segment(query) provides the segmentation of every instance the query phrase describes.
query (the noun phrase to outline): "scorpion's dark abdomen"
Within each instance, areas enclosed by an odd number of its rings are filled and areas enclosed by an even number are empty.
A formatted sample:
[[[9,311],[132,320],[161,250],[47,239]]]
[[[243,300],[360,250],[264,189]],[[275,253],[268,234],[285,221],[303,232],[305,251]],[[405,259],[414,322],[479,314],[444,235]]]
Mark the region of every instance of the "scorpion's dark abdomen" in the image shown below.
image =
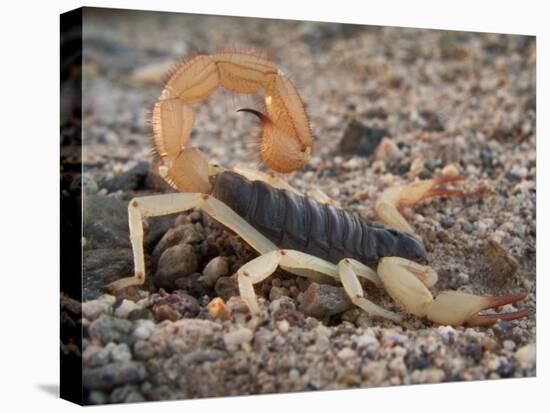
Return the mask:
[[[212,195],[227,205],[280,248],[298,250],[335,263],[344,258],[354,258],[368,265],[375,265],[381,256],[402,256],[407,258],[407,251],[399,251],[402,238],[411,238],[410,236],[378,224],[367,221],[353,214],[326,204],[321,204],[310,198],[300,196],[288,191],[274,188],[262,181],[251,181],[234,172],[226,171],[217,176]]]

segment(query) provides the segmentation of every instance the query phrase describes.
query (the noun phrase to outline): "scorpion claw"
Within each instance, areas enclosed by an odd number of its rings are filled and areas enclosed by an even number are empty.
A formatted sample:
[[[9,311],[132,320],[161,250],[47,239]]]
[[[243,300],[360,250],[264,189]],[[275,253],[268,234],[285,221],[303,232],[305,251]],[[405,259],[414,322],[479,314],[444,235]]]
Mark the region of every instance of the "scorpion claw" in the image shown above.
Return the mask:
[[[434,299],[427,287],[433,285],[437,279],[436,273],[428,267],[397,257],[385,257],[380,260],[377,271],[388,294],[408,312],[421,317],[425,316],[430,320],[440,324],[458,326],[462,325],[475,326],[485,326],[493,324],[499,320],[513,320],[528,316],[528,310],[521,310],[513,312],[493,314],[479,314],[481,311],[517,302],[526,298],[527,294],[515,294],[500,296],[479,296],[451,290],[443,291]]]
[[[499,320],[513,320],[525,317],[528,313],[526,309],[512,312],[492,314],[479,314],[479,312],[485,310],[516,302],[525,299],[528,294],[514,294],[502,296],[480,296],[454,291],[444,291],[428,306],[426,316],[433,321],[442,324],[457,325],[480,326],[487,326],[493,324]]]

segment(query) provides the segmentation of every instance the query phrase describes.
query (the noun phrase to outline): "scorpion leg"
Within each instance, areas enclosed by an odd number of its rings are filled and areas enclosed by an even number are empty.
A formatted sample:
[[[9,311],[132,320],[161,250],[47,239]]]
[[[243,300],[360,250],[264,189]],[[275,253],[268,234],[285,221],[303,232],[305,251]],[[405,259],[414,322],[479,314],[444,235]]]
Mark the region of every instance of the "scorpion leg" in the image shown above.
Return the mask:
[[[493,314],[479,314],[480,311],[516,302],[525,298],[527,294],[517,294],[501,296],[478,296],[455,291],[445,291],[441,293],[434,299],[427,287],[431,282],[430,277],[427,284],[421,280],[425,279],[421,273],[429,273],[425,266],[414,263],[410,265],[403,258],[387,257],[381,259],[378,266],[378,273],[389,295],[408,312],[421,317],[425,316],[432,321],[441,324],[479,326],[490,325],[500,320],[513,320],[525,317],[528,313],[526,309],[513,312]]]
[[[393,321],[399,323],[401,322],[401,317],[393,312],[384,309],[373,303],[365,298],[364,295],[363,289],[360,283],[357,275],[354,270],[354,267],[350,259],[343,259],[338,264],[340,279],[346,292],[351,299],[352,303],[356,305],[368,313],[392,320]]]
[[[371,274],[372,270],[367,271],[353,260],[343,259],[337,266],[320,258],[295,250],[282,250],[272,251],[258,257],[242,266],[238,271],[238,282],[240,294],[247,304],[253,314],[260,315],[260,310],[254,290],[253,285],[266,279],[280,266],[286,269],[306,269],[318,273],[322,273],[341,281],[346,292],[350,297],[353,303],[369,313],[399,322],[401,318],[396,314],[386,310],[373,303],[365,298],[358,276],[354,270],[358,269],[362,276],[369,279],[379,281]],[[307,276],[305,272],[300,273]]]
[[[260,253],[265,253],[276,249],[275,245],[262,235],[241,217],[220,201],[209,195],[198,193],[175,193],[171,194],[156,195],[134,198],[129,204],[128,209],[130,237],[133,252],[134,266],[134,277],[123,278],[106,285],[106,290],[115,292],[125,287],[144,284],[145,278],[145,264],[143,248],[143,218],[167,215],[186,211],[198,207],[214,219],[241,236],[245,241]]]
[[[419,181],[406,185],[387,188],[376,201],[374,209],[378,217],[384,224],[408,233],[415,235],[414,230],[406,220],[401,213],[404,208],[409,207],[425,199],[436,196],[453,195],[460,195],[464,192],[460,190],[452,190],[435,187],[448,183],[464,180],[465,178],[461,176],[457,176],[449,177],[445,176],[439,178]]]

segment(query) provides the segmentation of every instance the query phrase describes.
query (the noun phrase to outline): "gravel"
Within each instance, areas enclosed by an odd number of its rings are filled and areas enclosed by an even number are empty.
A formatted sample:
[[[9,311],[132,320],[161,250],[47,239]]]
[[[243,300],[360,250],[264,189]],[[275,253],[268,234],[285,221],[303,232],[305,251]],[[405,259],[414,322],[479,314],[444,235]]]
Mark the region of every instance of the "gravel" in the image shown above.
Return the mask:
[[[167,14],[112,11],[108,14],[92,11],[86,15],[84,33],[84,164],[86,184],[84,258],[85,300],[79,315],[65,295],[62,322],[83,333],[82,359],[86,402],[96,404],[367,387],[536,376],[536,249],[535,40],[529,37],[392,28],[365,30],[358,26],[243,19]],[[311,120],[315,146],[309,165],[285,178],[298,190],[320,189],[349,211],[373,220],[372,204],[385,188],[454,171],[467,179],[459,185],[465,195],[422,202],[406,215],[426,245],[430,265],[440,273],[432,294],[448,289],[487,295],[528,292],[527,300],[504,309],[528,308],[529,317],[484,328],[438,326],[403,312],[385,293],[367,282],[363,284],[367,297],[380,305],[405,316],[402,326],[371,316],[353,307],[340,285],[327,285],[300,279],[280,270],[255,287],[263,317],[255,320],[239,297],[235,274],[239,267],[257,255],[236,235],[224,230],[199,211],[145,220],[147,281],[142,290],[130,289],[119,298],[103,294],[104,283],[133,273],[128,235],[127,202],[134,197],[169,191],[150,170],[148,114],[162,87],[155,77],[168,62],[194,50],[213,51],[227,40],[274,51],[273,59],[297,84]],[[259,131],[255,119],[233,113],[237,107],[253,107],[257,97],[235,96],[227,92],[218,92],[195,108],[196,120],[191,141],[216,162],[229,167],[239,162],[258,167],[246,143]],[[79,354],[68,337],[62,349]],[[210,26],[208,37],[195,35]]]

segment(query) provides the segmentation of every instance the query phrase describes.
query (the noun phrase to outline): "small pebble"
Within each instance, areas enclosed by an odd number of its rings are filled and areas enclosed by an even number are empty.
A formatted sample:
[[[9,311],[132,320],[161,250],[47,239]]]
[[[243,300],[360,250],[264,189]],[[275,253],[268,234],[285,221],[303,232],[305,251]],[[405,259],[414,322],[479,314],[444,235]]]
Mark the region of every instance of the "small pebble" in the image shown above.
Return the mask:
[[[505,340],[503,343],[503,348],[508,351],[514,351],[516,347],[516,343],[512,340]]]
[[[109,295],[103,295],[98,298],[90,301],[86,301],[82,303],[82,315],[89,320],[94,320],[98,318],[102,313],[109,312],[112,306],[116,301],[116,297]]]
[[[311,283],[307,290],[300,296],[300,307],[302,311],[308,315],[318,318],[322,318],[326,316],[337,314],[348,310],[352,305],[350,300],[343,288],[324,284]]]
[[[528,369],[535,367],[536,363],[536,346],[533,342],[529,344],[519,348],[515,353],[515,360],[519,363],[521,367]]]
[[[356,356],[356,352],[350,348],[349,347],[345,347],[337,353],[337,355],[340,359],[345,360],[351,359],[352,358]]]
[[[218,318],[224,320],[230,319],[231,315],[230,311],[224,303],[223,299],[217,297],[210,301],[207,307],[210,315],[214,318]]]
[[[229,267],[228,263],[227,258],[219,256],[214,258],[208,262],[203,271],[203,280],[210,286],[214,286],[217,280],[221,277],[225,277],[229,271]]]
[[[270,301],[273,301],[285,296],[287,296],[288,297],[290,293],[289,293],[288,289],[287,289],[283,287],[272,287],[269,293],[269,297]]]
[[[115,309],[114,315],[120,318],[127,318],[130,312],[140,309],[140,306],[135,303],[135,302],[130,300],[124,299],[120,305]]]
[[[296,381],[300,378],[300,374],[298,370],[293,368],[293,369],[290,370],[289,375],[289,379],[295,381]]]
[[[144,340],[148,338],[152,333],[157,325],[151,320],[137,320],[132,335],[135,340]]]
[[[402,157],[402,153],[394,141],[390,139],[385,137],[380,142],[376,149],[375,154],[375,159],[379,160],[388,161],[396,161]]]
[[[357,338],[357,343],[358,347],[369,347],[375,348],[379,347],[379,342],[378,340],[372,332],[367,332]]]
[[[447,177],[454,177],[459,175],[459,172],[457,167],[453,164],[449,164],[444,167],[441,172],[442,176]]]
[[[117,345],[111,350],[110,355],[112,361],[115,362],[125,362],[130,361],[132,357],[131,354],[130,349],[128,345],[124,343],[122,343]]]
[[[236,350],[236,348],[242,344],[249,343],[253,337],[253,333],[250,329],[242,327],[236,330],[224,334],[223,339],[225,344],[227,348],[232,350]]]

